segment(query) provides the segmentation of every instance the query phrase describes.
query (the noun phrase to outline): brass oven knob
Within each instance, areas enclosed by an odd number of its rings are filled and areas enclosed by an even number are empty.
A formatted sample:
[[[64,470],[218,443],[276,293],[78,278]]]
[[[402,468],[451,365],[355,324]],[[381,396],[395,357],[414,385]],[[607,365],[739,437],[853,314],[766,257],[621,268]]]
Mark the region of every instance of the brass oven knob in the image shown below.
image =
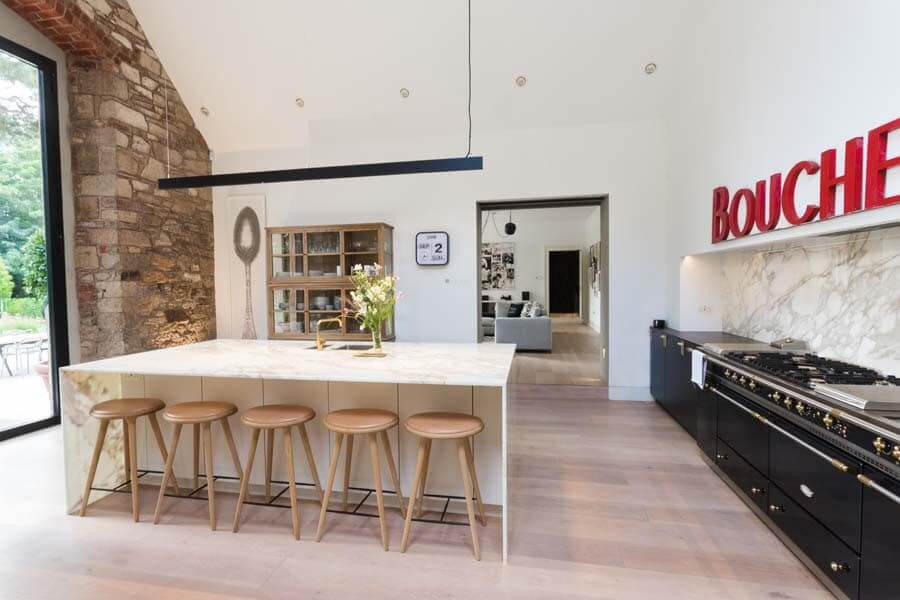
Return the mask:
[[[795,405],[796,411],[797,413],[802,416],[805,414],[807,407],[801,402],[797,402],[796,407]]]
[[[878,437],[874,440],[873,445],[877,454],[882,454],[885,450],[888,444],[880,437]]]
[[[849,565],[835,561],[830,561],[830,567],[833,572],[843,572],[849,570]]]
[[[895,445],[892,450],[891,455],[894,460],[900,461],[900,445]]]
[[[774,391],[772,395],[772,399],[776,402],[778,402],[781,398],[782,397],[780,393],[778,391]]]
[[[833,425],[834,421],[834,419],[830,414],[826,414],[823,418],[823,422],[827,428],[829,428]]]
[[[783,403],[785,407],[790,408],[791,406],[792,401],[791,400],[789,397],[785,397],[783,401]]]
[[[757,386],[756,382],[752,380],[749,382],[749,388],[754,391]]]
[[[741,376],[739,380],[739,382],[742,386],[743,385],[746,383],[746,378],[743,376]]]
[[[737,381],[739,377],[737,373],[732,373],[731,378],[733,381]]]
[[[724,373],[725,377],[727,378],[731,376],[731,371],[728,369],[726,369]]]

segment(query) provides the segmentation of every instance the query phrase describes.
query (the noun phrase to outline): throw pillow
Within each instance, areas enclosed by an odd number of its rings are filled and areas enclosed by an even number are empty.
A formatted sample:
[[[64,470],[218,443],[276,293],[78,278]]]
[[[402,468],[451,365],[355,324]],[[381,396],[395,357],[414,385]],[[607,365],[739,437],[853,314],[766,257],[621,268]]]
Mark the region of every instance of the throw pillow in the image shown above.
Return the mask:
[[[523,303],[513,303],[509,305],[508,313],[507,317],[517,318],[521,316],[523,307]]]
[[[495,304],[495,317],[503,317],[508,315],[509,310],[510,302],[502,301],[497,301]]]
[[[543,304],[536,302],[533,304],[531,317],[539,317],[545,315]]]
[[[533,316],[533,310],[534,302],[528,301],[524,303],[521,315],[524,318],[529,318]]]

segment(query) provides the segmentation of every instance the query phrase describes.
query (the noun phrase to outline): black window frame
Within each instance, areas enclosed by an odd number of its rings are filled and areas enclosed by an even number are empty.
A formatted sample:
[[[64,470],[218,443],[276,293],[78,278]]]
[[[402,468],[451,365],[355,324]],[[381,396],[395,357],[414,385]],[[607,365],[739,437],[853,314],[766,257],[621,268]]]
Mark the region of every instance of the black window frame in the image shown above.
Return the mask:
[[[0,35],[0,49],[36,67],[39,75],[40,125],[42,162],[45,237],[47,254],[48,284],[50,359],[49,363],[53,413],[51,417],[0,431],[1,441],[60,424],[61,420],[59,369],[68,365],[70,360],[69,351],[65,262],[65,250],[60,140],[60,120],[56,61]]]

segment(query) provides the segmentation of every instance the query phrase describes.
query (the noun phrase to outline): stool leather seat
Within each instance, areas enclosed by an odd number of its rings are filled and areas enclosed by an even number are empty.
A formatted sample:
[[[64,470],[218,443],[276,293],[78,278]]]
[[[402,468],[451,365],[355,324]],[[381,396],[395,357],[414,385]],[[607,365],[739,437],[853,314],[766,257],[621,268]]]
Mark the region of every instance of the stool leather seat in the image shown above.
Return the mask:
[[[185,402],[167,406],[162,416],[168,421],[175,423],[190,424],[216,421],[235,414],[238,409],[234,404],[228,402],[214,401],[199,401],[195,402]]]
[[[101,402],[93,406],[90,411],[92,417],[106,419],[119,419],[137,417],[143,416],[157,412],[165,407],[165,403],[159,399],[153,398],[122,398]]]
[[[253,407],[244,412],[241,416],[241,421],[247,426],[264,429],[272,429],[290,427],[305,423],[315,418],[316,414],[314,410],[306,406],[289,404],[276,404]]]
[[[479,417],[460,413],[440,412],[430,412],[413,415],[405,421],[405,428],[418,436],[433,439],[449,439],[464,438],[478,434],[484,429],[484,423]]]
[[[328,413],[324,419],[325,425],[333,431],[346,434],[370,433],[383,431],[391,428],[398,424],[399,419],[396,413],[387,410],[366,408],[350,409],[338,410]]]

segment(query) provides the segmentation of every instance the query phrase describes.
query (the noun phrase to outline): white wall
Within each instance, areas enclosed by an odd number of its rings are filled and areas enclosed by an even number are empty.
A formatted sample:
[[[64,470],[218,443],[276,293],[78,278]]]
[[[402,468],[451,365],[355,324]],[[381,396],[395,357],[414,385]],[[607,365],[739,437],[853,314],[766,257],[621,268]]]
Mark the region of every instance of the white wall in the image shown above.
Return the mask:
[[[585,217],[594,209],[588,207],[562,207],[558,208],[524,209],[511,211],[512,219],[518,228],[513,236],[506,236],[503,228],[511,214],[507,211],[485,211],[482,216],[484,224],[482,242],[514,243],[516,276],[514,290],[490,290],[481,292],[496,300],[502,295],[512,295],[514,300],[520,300],[522,291],[531,291],[531,299],[541,303],[549,310],[547,295],[546,253],[548,249],[578,249],[581,254],[581,278],[582,312],[587,312],[586,247]]]
[[[843,165],[843,142],[900,116],[900,88],[896,80],[896,57],[900,52],[900,36],[896,36],[896,24],[900,18],[900,3],[890,0],[795,2],[768,0],[750,2],[707,0],[696,3],[695,31],[685,38],[684,58],[678,77],[681,82],[667,118],[670,137],[672,207],[668,229],[668,320],[681,329],[718,329],[721,325],[721,305],[709,314],[698,309],[709,301],[708,295],[689,292],[709,285],[707,269],[682,266],[681,257],[701,252],[726,250],[900,220],[900,205],[712,246],[710,236],[712,188],[725,184],[733,192],[775,172],[785,172],[800,159],[818,160],[823,149],[838,148],[837,165]],[[817,176],[798,185],[798,201],[818,200]],[[888,178],[889,193],[900,191],[900,168]],[[900,134],[891,138],[888,156],[900,155]]]
[[[68,125],[68,113],[66,63],[65,54],[52,42],[40,33],[5,5],[0,4],[0,35],[47,57],[55,61],[57,65],[57,79],[60,132],[59,138],[62,185],[62,193],[66,266],[68,334],[70,362],[74,364],[80,361],[80,347],[79,320],[74,263],[74,205],[72,183],[71,158]]]
[[[475,306],[479,293],[476,202],[536,198],[609,195],[610,314],[610,378],[613,396],[645,397],[649,379],[647,328],[651,320],[663,313],[665,306],[664,266],[667,195],[664,178],[651,175],[667,168],[660,121],[648,120],[573,127],[476,133],[472,153],[484,155],[485,171],[264,185],[215,189],[218,326],[223,327],[237,294],[229,298],[220,283],[220,272],[234,254],[229,252],[230,234],[223,238],[219,231],[230,231],[223,199],[238,193],[265,194],[268,225],[303,225],[376,221],[384,221],[395,226],[395,270],[405,296],[397,310],[398,339],[409,341],[476,341],[478,328]],[[417,137],[334,145],[326,139],[313,141],[311,166],[420,158],[459,154],[461,139]],[[213,167],[216,172],[262,168],[306,167],[307,150],[299,149],[251,153],[216,154]],[[434,229],[448,230],[450,237],[450,265],[439,268],[416,267],[413,255],[415,232]]]

